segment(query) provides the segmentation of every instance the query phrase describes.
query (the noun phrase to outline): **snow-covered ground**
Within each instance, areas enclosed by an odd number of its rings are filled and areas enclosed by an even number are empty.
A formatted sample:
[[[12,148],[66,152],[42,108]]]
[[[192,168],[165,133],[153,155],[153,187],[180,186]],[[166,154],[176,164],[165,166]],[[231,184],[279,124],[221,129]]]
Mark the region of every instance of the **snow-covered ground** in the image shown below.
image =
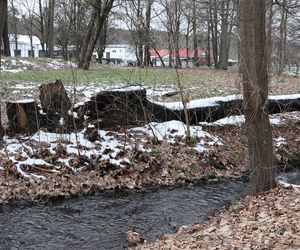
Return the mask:
[[[28,165],[41,166],[47,166],[51,168],[54,173],[63,167],[71,168],[75,172],[80,170],[85,167],[84,165],[77,169],[73,166],[73,159],[77,157],[96,158],[100,161],[106,161],[115,166],[123,167],[131,164],[129,156],[133,150],[143,152],[150,152],[151,148],[147,148],[146,138],[154,137],[160,141],[164,140],[168,143],[177,143],[184,144],[186,133],[186,125],[179,121],[170,121],[163,123],[151,123],[143,127],[138,127],[131,129],[125,133],[118,133],[96,129],[90,126],[78,133],[64,134],[57,134],[40,131],[30,137],[14,138],[4,137],[4,142],[6,146],[0,151],[1,157],[8,157],[16,166],[19,173],[25,177],[32,177],[45,178],[34,174],[29,174],[22,170],[22,166]],[[191,136],[197,141],[193,147],[196,151],[201,152],[208,150],[210,146],[223,144],[218,138],[204,131],[199,127],[191,126]],[[89,141],[85,135],[89,132],[86,130],[95,130],[98,134],[98,139],[94,142]],[[58,158],[55,164],[51,163],[50,158]],[[44,158],[42,153],[40,151],[44,152]],[[58,153],[63,151],[63,154]]]
[[[61,134],[51,133],[40,131],[30,137],[12,138],[4,137],[5,147],[0,152],[1,157],[12,161],[16,166],[19,173],[25,177],[29,177],[46,178],[35,174],[28,173],[21,167],[26,165],[43,166],[47,166],[54,172],[58,171],[63,167],[69,168],[76,172],[86,167],[85,162],[79,167],[74,165],[74,158],[78,158],[94,159],[97,161],[107,161],[114,166],[122,168],[131,164],[132,151],[151,152],[151,148],[147,143],[147,138],[154,138],[159,141],[163,141],[166,143],[178,145],[185,145],[187,129],[186,125],[182,122],[178,121],[167,121],[169,122],[157,123],[152,122],[142,127],[132,128],[123,133],[100,130],[91,125],[77,133]],[[203,152],[211,149],[216,146],[223,145],[222,140],[203,130],[201,125],[190,127],[190,134],[194,143],[188,146],[198,152]],[[240,125],[244,121],[242,116],[236,116],[222,119],[213,123],[202,123],[202,125],[222,126],[227,125]],[[271,115],[271,120],[273,125],[277,125],[284,124],[287,119],[300,120],[300,114],[296,112],[283,115]],[[284,137],[273,138],[276,149],[286,143]],[[97,138],[94,142],[90,141],[86,135],[91,132],[97,134]],[[57,160],[53,163],[52,161],[53,157]]]
[[[15,73],[22,72],[30,70],[50,70],[48,69],[58,70],[62,68],[69,67],[73,67],[73,68],[77,67],[76,64],[62,60],[48,60],[46,61],[40,60],[40,62],[32,62],[28,60],[23,58],[24,59],[1,59],[1,72],[6,72]]]
[[[232,116],[226,117],[211,123],[205,122],[200,122],[199,125],[213,126],[217,126],[232,125],[241,126],[245,121],[244,115],[239,115],[241,116]],[[294,120],[300,120],[300,114],[296,112],[293,112],[282,115],[283,114],[276,114],[270,115],[270,123],[273,125],[277,125],[284,124],[286,119],[287,120],[291,119]]]
[[[180,143],[184,144],[187,133],[187,126],[183,123],[179,121],[171,121],[160,123],[156,123],[154,122],[150,123],[143,127],[139,127],[131,129],[131,131],[141,132],[145,135],[154,137],[160,141],[164,140],[170,143]],[[194,149],[199,152],[203,152],[207,149],[206,145],[223,145],[220,139],[202,130],[202,127],[198,126],[190,126],[190,136],[196,140],[196,146],[194,146]]]

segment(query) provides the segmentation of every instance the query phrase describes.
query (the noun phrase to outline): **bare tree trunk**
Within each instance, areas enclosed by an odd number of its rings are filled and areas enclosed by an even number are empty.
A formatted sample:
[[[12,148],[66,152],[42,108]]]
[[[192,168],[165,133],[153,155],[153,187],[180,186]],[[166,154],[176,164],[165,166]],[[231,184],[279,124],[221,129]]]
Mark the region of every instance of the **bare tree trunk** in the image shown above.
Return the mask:
[[[16,11],[17,11],[14,5],[14,1],[12,0],[10,0],[11,10],[13,15],[12,18],[13,19],[12,22],[12,26],[14,38],[15,47],[14,48],[15,51],[14,56],[17,56],[18,48],[18,33],[17,24]]]
[[[151,43],[150,31],[151,15],[153,0],[147,0],[146,18],[145,36],[145,47],[144,64],[145,66],[149,66],[151,63],[150,49]]]
[[[31,32],[29,35],[30,41],[31,55],[31,57],[34,57],[34,52],[33,41],[33,37]]]
[[[217,69],[219,69],[218,52],[218,15],[217,4],[217,0],[213,0],[213,6],[210,2],[209,4],[209,8],[211,25],[211,32],[212,30],[211,36],[213,52],[214,66]]]
[[[186,59],[186,68],[189,68],[189,63],[190,59],[189,54],[189,37],[188,32],[185,37],[185,42],[186,56],[187,54]]]
[[[43,56],[45,56],[45,34],[44,17],[43,8],[42,4],[42,0],[39,0],[38,4],[39,4],[39,24],[40,38],[39,36],[40,40],[42,49]]]
[[[174,13],[173,12],[174,17],[175,27],[175,31],[173,35],[173,38],[175,50],[175,58],[176,56],[175,66],[177,69],[182,67],[179,52],[180,48],[179,47],[180,27],[180,17],[182,9],[181,6],[181,0],[176,0],[174,4],[175,4]]]
[[[54,14],[55,0],[49,0],[49,5],[47,11],[47,18],[46,35],[47,53],[47,57],[53,58],[54,37]]]
[[[267,28],[267,42],[268,48],[267,52],[268,62],[268,70],[270,71],[272,68],[272,59],[273,41],[272,37],[273,19],[274,14],[273,7],[273,0],[269,0],[269,9],[268,13]]]
[[[220,68],[226,70],[227,70],[228,66],[229,48],[229,29],[228,25],[229,5],[229,1],[231,0],[226,0],[226,2],[224,1],[222,1],[221,6],[221,28],[220,47],[220,53],[219,60]]]
[[[10,56],[9,41],[8,37],[7,20],[7,0],[4,0],[0,1],[0,55],[1,53],[2,44],[3,44],[4,50],[4,55],[6,56]]]
[[[252,173],[251,176],[251,185],[253,194],[275,187],[275,171],[273,157],[273,148],[271,128],[268,111],[268,85],[267,62],[266,40],[265,29],[265,0],[240,0],[240,26],[241,48],[241,70],[243,85],[243,96],[244,104],[245,124],[247,132],[250,163]]]
[[[114,0],[109,0],[105,1],[105,4],[98,0],[93,6],[94,10],[91,18],[89,24],[88,30],[83,42],[78,62],[78,67],[87,70],[89,69],[90,64],[92,57],[92,55],[96,45],[96,43],[99,37],[104,25],[113,6]]]
[[[177,41],[175,44],[175,67],[178,68],[176,69],[181,68],[181,61],[179,53],[179,44]]]
[[[92,37],[95,24],[96,18],[97,18],[97,14],[96,9],[94,9],[92,14],[87,28],[87,32],[85,36],[84,40],[82,44],[80,53],[78,62],[78,66],[79,68],[83,68],[85,59],[85,55],[86,55],[89,43]]]
[[[3,40],[4,54],[5,56],[10,57],[11,55],[9,43],[8,25],[7,16],[6,19],[3,31]]]
[[[168,32],[168,47],[169,53],[168,57],[169,61],[169,65],[167,65],[171,68],[173,65],[173,51],[174,53],[173,47],[172,36],[171,32]]]
[[[4,27],[6,19],[7,13],[7,0],[2,0],[4,1],[0,1],[0,41],[2,45],[3,33]]]
[[[287,0],[283,0],[282,3],[281,21],[280,24],[280,32],[279,49],[278,54],[279,58],[278,73],[278,75],[282,75],[285,65],[285,58],[286,42],[286,38],[287,20],[286,1]]]
[[[96,48],[98,56],[98,61],[101,65],[102,62],[103,54],[105,50],[107,43],[107,35],[108,25],[108,21],[106,20],[103,26],[103,29],[99,36],[98,41],[98,48]]]
[[[161,62],[163,67],[165,67],[165,63],[164,63],[163,59],[155,47],[153,47],[153,48],[155,52],[158,56]],[[156,65],[155,64],[155,66],[156,66]]]
[[[194,65],[195,67],[199,67],[198,49],[198,45],[197,28],[197,23],[196,6],[196,0],[193,0],[193,15],[192,19],[193,39],[194,57]]]
[[[138,21],[137,28],[137,34],[138,38],[137,48],[137,53],[138,57],[137,58],[138,62],[138,66],[142,68],[144,67],[144,33],[143,20],[143,16],[141,6],[141,0],[137,0],[137,23]]]
[[[206,65],[209,67],[211,67],[211,43],[210,45],[211,41],[210,36],[211,31],[211,27],[209,19],[208,18],[207,24],[208,28],[207,33],[207,50],[206,61]]]

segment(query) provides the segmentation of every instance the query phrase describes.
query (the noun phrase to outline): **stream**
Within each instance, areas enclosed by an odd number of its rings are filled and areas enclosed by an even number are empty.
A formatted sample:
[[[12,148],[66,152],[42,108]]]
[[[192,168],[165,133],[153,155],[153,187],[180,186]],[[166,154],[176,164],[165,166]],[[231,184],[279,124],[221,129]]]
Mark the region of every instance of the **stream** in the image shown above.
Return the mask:
[[[249,184],[238,181],[229,181],[211,185],[197,186],[189,186],[177,188],[165,188],[156,190],[140,191],[108,191],[92,196],[75,198],[49,205],[32,205],[21,203],[0,206],[0,249],[106,249],[127,249],[126,232],[132,229],[138,230],[146,240],[153,240],[167,233],[174,233],[181,225],[185,225],[204,222],[219,209],[228,204],[237,200],[249,192]]]

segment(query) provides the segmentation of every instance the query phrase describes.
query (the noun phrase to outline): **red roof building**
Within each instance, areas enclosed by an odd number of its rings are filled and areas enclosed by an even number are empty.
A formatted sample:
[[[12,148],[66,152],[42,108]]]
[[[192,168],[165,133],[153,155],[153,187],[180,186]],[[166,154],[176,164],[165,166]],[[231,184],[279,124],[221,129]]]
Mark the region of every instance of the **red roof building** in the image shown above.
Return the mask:
[[[156,50],[152,49],[148,52],[150,52],[150,54],[153,65],[158,66],[162,66],[162,64],[160,58],[164,61],[165,66],[169,66],[169,50],[165,49],[160,49]],[[194,65],[194,50],[190,49],[188,50],[184,49],[180,49],[179,52],[179,56],[183,67],[187,67],[187,65],[192,66]],[[207,61],[207,49],[203,48],[199,48],[198,51],[198,60],[200,65],[205,65]],[[172,60],[175,61],[175,51],[172,51]],[[211,60],[213,59],[212,55],[212,51],[211,54]]]

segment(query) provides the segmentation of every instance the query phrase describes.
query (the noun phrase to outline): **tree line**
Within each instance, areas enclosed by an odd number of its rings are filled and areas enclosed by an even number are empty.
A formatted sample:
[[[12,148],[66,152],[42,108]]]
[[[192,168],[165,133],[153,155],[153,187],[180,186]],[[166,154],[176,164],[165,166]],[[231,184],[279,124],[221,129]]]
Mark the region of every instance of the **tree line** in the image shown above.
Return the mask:
[[[194,50],[194,55],[186,60],[193,59],[194,66],[199,66],[199,59],[198,48],[205,48],[206,66],[212,66],[218,69],[227,69],[230,50],[239,48],[240,42],[238,34],[238,0],[128,0],[124,1],[114,0],[1,0],[0,12],[1,16],[1,41],[4,55],[9,55],[8,38],[8,33],[12,34],[16,43],[16,50],[18,45],[17,35],[21,33],[26,34],[30,37],[32,46],[32,36],[38,36],[42,47],[42,54],[47,57],[53,57],[54,45],[60,46],[63,56],[66,60],[71,56],[76,59],[80,68],[88,69],[90,64],[93,51],[97,51],[100,62],[105,47],[115,38],[114,30],[117,22],[131,34],[130,42],[135,48],[138,67],[151,66],[150,50],[167,49],[173,53],[169,53],[169,67],[181,68],[179,49]],[[268,47],[268,56],[271,63],[268,67],[281,75],[286,66],[295,66],[299,70],[300,33],[299,28],[300,21],[299,6],[299,0],[283,0],[279,2],[275,0],[267,0],[266,5],[266,24]],[[69,53],[72,46],[72,54]],[[160,58],[163,66],[164,61]]]

